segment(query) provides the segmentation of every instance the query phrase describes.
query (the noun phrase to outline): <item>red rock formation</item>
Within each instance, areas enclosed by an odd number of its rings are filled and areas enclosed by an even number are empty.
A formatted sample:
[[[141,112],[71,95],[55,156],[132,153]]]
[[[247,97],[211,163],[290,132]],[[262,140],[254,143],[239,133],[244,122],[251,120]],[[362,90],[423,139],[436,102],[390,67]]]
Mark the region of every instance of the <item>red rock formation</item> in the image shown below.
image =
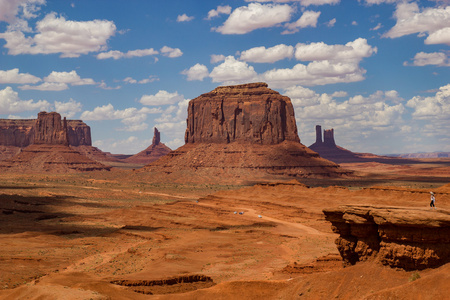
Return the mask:
[[[316,153],[302,145],[298,136],[293,107],[289,98],[269,89],[265,83],[255,83],[233,86],[221,87],[190,101],[188,110],[187,127],[185,137],[186,144],[147,166],[142,170],[154,175],[154,180],[188,181],[203,182],[234,182],[271,180],[277,178],[302,177],[339,176],[347,172],[334,163],[319,157]]]
[[[16,154],[22,149],[34,143],[35,137],[35,128],[37,119],[23,119],[19,120],[15,119],[0,119],[0,161],[10,158]],[[67,125],[69,145],[77,147],[82,146],[84,150],[92,146],[90,127],[80,120],[67,120]]]
[[[80,120],[69,120],[67,121],[68,131],[69,145],[72,146],[92,146],[91,131],[90,127]]]
[[[326,146],[331,147],[336,147],[336,144],[334,138],[334,129],[327,129],[329,130],[324,130],[324,140],[323,144]]]
[[[384,163],[392,163],[393,158],[367,153],[356,153],[346,149],[340,146],[336,145],[334,137],[334,129],[324,130],[324,140],[322,141],[321,125],[316,125],[316,142],[309,146],[310,149],[318,153],[322,157],[336,163],[368,162],[374,161]]]
[[[156,146],[160,144],[160,133],[156,127],[154,129],[154,133],[152,141],[152,145]]]
[[[21,150],[20,153],[4,161],[0,162],[0,170],[14,172],[52,172],[61,173],[82,171],[105,170],[111,169],[103,165],[90,159],[69,147],[68,128],[66,119],[62,120],[60,115],[54,112],[48,113],[40,111],[34,127],[35,131],[35,136],[33,144]]]
[[[36,119],[0,119],[0,146],[12,146],[24,148],[32,144],[35,138],[35,131]],[[69,145],[74,146],[86,145],[91,146],[92,144],[90,127],[80,120],[67,120],[67,124],[69,141]]]
[[[154,129],[154,134],[153,138],[152,143],[149,147],[142,151],[123,160],[128,163],[141,164],[145,165],[150,163],[169,153],[171,149],[162,143],[160,141],[160,133],[156,127]]]
[[[286,140],[290,141],[299,142],[293,107],[289,98],[269,89],[265,83],[255,83],[233,86],[219,87],[190,101],[188,109],[187,127],[185,138],[185,143],[228,143],[233,142],[267,144],[277,144]]]
[[[65,118],[62,122],[60,114],[53,112],[49,113],[45,112],[40,112],[36,121],[35,130],[35,135],[34,144],[59,144],[69,146],[68,139],[67,122]]]
[[[344,261],[350,264],[370,259],[374,259],[392,267],[399,267],[408,270],[414,270],[440,266],[450,262],[450,216],[448,212],[414,208],[386,207],[360,206],[345,205],[332,209],[323,210],[327,220],[331,222],[333,231],[340,235],[336,242],[339,251]]]
[[[0,119],[0,145],[5,146],[25,147],[33,143],[34,139],[34,126],[35,120],[16,120],[12,119],[10,120]]]

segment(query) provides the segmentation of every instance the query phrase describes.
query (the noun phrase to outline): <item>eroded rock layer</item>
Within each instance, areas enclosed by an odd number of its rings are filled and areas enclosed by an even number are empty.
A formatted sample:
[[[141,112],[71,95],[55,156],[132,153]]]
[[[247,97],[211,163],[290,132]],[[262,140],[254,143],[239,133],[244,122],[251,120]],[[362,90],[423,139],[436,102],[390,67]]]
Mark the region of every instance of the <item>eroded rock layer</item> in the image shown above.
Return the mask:
[[[323,210],[327,220],[331,222],[333,231],[340,235],[336,242],[339,252],[346,263],[353,264],[359,261],[373,259],[380,260],[383,264],[408,270],[417,270],[441,266],[450,262],[450,213],[445,210],[431,210],[415,208],[360,206],[345,205],[337,208]]]
[[[253,143],[271,145],[280,143],[286,140],[300,142],[297,131],[293,107],[289,98],[269,89],[266,83],[253,83],[240,85],[219,87],[194,99],[189,102],[186,134],[185,135],[185,143],[228,143],[232,142]]]

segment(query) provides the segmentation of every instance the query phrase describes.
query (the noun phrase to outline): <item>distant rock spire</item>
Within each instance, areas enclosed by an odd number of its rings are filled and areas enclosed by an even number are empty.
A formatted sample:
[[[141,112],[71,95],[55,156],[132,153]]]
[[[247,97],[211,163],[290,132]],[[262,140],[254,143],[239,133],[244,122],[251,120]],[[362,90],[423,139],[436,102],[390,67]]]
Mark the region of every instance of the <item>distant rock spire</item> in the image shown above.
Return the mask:
[[[329,146],[336,146],[336,144],[334,138],[334,129],[327,129],[329,130],[324,130],[324,145]]]
[[[154,134],[152,142],[152,145],[156,146],[157,145],[160,143],[160,133],[156,127],[154,129]]]
[[[316,140],[315,144],[317,144],[317,145],[321,144],[323,140],[322,139],[322,132],[321,125],[316,125]]]

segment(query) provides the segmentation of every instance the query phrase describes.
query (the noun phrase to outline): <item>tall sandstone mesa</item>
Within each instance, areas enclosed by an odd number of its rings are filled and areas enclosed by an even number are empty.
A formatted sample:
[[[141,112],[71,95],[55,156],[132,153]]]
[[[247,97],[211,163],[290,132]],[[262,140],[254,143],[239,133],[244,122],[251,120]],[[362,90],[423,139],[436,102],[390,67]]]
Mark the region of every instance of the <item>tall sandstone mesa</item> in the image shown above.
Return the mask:
[[[94,161],[77,151],[69,147],[69,134],[66,118],[62,120],[60,114],[53,112],[40,112],[34,126],[34,140],[32,144],[22,150],[16,155],[10,158],[0,162],[0,171],[16,172],[39,173],[46,172],[59,173],[108,170],[111,168]]]
[[[187,127],[185,138],[185,143],[228,143],[232,142],[249,143],[254,143],[268,145],[278,144],[286,140],[300,142],[298,135],[293,106],[289,98],[269,89],[267,83],[254,83],[242,85],[219,87],[190,101],[188,109]]]
[[[165,156],[143,168],[140,172],[145,172],[155,180],[203,182],[228,182],[235,183],[273,180],[296,177],[308,177],[339,176],[347,173],[336,164],[322,158],[315,152],[301,144],[298,135],[293,106],[289,98],[269,89],[267,83],[252,83],[239,85],[219,87],[190,101],[188,107],[187,128],[185,134],[185,145],[169,153]]]

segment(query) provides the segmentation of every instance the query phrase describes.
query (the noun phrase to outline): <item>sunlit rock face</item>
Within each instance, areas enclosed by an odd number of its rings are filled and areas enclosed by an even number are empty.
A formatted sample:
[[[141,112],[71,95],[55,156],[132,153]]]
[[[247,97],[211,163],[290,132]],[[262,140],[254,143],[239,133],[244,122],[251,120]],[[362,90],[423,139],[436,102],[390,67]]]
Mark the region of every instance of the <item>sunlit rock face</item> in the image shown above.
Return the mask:
[[[278,144],[284,141],[291,141],[300,142],[298,135],[293,106],[289,98],[281,95],[277,92],[268,88],[267,83],[252,83],[240,85],[219,87],[190,101],[188,111],[187,127],[185,138],[185,143],[229,143],[233,142],[271,145]]]

